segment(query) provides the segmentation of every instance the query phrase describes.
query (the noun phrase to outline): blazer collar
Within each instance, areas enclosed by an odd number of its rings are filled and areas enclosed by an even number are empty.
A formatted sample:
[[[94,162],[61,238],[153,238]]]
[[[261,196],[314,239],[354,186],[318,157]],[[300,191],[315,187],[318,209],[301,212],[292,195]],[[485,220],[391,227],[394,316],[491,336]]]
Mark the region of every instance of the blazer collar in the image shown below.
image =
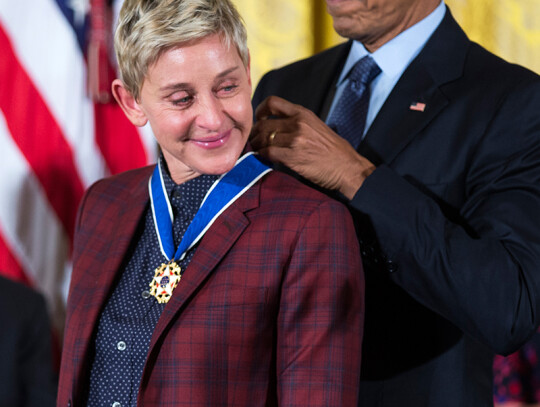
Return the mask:
[[[440,25],[426,44],[424,48],[406,70],[392,91],[372,124],[358,150],[363,155],[376,165],[384,163],[390,164],[403,148],[442,111],[449,101],[443,90],[444,85],[449,83],[462,76],[467,52],[470,42],[447,8],[446,14]],[[425,104],[424,112],[411,110],[410,106],[417,102]]]

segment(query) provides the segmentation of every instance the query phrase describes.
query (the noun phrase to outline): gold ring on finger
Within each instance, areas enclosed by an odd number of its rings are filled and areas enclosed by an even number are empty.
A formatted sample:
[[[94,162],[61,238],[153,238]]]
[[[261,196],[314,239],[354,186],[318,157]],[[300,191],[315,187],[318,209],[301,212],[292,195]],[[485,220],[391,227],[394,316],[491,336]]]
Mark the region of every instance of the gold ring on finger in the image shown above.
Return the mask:
[[[277,133],[277,130],[275,130],[271,132],[268,138],[268,145],[272,145],[274,141],[275,137]]]

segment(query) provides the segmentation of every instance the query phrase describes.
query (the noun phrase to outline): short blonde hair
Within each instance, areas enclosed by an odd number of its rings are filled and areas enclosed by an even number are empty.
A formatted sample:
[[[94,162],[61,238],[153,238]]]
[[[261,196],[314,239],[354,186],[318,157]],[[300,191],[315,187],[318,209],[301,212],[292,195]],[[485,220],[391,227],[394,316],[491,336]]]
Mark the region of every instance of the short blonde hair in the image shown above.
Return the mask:
[[[215,34],[220,34],[228,47],[234,44],[245,66],[249,64],[249,57],[247,45],[247,36],[243,21],[235,7],[230,0],[125,0],[121,9],[114,39],[115,50],[118,62],[120,76],[127,90],[138,100],[143,82],[149,68],[166,51],[177,46]]]

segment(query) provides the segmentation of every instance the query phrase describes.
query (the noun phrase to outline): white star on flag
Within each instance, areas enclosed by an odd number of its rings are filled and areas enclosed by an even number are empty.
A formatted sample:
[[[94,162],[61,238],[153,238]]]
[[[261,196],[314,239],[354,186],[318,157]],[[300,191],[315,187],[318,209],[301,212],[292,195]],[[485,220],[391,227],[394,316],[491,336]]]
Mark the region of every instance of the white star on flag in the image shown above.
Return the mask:
[[[90,10],[90,0],[69,0],[67,5],[73,10],[74,16],[74,23],[79,27],[83,25],[85,20],[86,16]]]

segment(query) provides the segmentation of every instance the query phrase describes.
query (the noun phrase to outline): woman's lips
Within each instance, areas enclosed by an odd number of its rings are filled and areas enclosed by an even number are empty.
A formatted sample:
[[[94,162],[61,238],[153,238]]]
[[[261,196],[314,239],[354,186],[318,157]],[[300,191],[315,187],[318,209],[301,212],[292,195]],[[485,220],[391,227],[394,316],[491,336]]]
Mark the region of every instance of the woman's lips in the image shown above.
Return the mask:
[[[197,139],[193,139],[190,141],[199,147],[206,149],[211,149],[218,148],[224,145],[229,139],[231,134],[231,130],[224,132],[215,136]]]

